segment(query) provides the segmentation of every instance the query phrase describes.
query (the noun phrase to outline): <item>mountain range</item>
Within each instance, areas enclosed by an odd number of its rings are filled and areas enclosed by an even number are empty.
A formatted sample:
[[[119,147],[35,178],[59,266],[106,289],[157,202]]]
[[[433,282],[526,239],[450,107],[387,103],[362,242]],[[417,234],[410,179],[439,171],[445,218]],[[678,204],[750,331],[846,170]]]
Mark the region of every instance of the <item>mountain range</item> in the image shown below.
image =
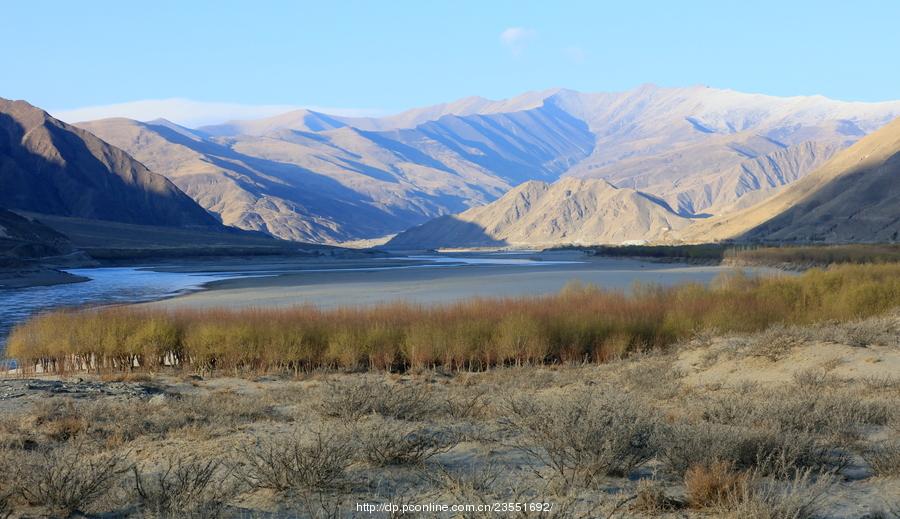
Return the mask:
[[[638,222],[651,212],[672,223],[735,213],[779,193],[870,132],[900,115],[900,102],[864,103],[834,101],[820,96],[780,98],[704,87],[666,88],[647,85],[620,93],[583,93],[560,89],[528,93],[501,102],[474,97],[379,118],[351,118],[301,110],[269,118],[188,129],[163,120],[144,122],[116,118],[81,123],[77,125],[135,157],[153,171],[164,175],[226,225],[265,232],[284,239],[330,243],[390,235],[439,217],[463,212],[490,203],[529,181],[539,181],[528,190],[568,177],[605,180],[587,183],[598,200],[620,189],[616,196],[639,196],[632,206],[641,210],[625,219]],[[603,225],[615,227],[607,213]],[[636,234],[624,231],[617,241]]]

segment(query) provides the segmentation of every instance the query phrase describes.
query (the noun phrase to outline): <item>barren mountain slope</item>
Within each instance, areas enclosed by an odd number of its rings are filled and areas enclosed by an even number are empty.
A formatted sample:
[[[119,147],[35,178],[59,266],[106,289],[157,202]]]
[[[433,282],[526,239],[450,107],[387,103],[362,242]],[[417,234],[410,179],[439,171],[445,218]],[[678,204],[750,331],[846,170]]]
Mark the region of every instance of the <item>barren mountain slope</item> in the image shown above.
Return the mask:
[[[535,181],[525,182],[491,204],[471,209],[458,215],[442,217],[402,233],[390,241],[387,246],[394,248],[470,247],[507,245],[518,246],[544,246],[562,244],[589,244],[655,241],[665,239],[673,231],[685,227],[691,221],[676,214],[663,203],[631,189],[617,188],[604,180],[566,178],[551,184]]]
[[[729,239],[780,241],[830,241],[834,242],[871,241],[897,241],[900,233],[900,118],[846,149],[812,173],[769,200],[737,213],[695,223],[680,235],[687,241],[707,241]]]

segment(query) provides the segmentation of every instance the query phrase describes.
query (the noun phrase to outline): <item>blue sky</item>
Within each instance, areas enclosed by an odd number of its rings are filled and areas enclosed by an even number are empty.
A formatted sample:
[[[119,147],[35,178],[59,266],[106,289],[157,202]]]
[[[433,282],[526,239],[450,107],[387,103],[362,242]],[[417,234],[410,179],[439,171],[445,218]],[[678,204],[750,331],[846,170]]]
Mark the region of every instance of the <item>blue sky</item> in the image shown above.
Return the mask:
[[[0,33],[0,97],[22,98],[47,109],[58,110],[150,99],[180,98],[251,105],[310,106],[335,109],[388,112],[475,95],[499,99],[530,90],[560,86],[585,91],[617,91],[648,82],[670,87],[697,84],[777,95],[821,94],[838,99],[875,101],[900,98],[900,2],[891,0],[846,2],[764,1],[592,2],[426,1],[213,2],[29,1],[6,2]]]

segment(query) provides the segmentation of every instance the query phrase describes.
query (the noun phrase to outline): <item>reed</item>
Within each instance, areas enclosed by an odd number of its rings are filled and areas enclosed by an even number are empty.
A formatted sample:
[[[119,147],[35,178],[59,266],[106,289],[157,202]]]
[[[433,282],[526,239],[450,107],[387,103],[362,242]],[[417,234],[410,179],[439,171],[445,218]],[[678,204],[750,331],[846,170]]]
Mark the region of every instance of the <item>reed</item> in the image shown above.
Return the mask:
[[[700,332],[753,332],[777,324],[801,324],[830,320],[848,320],[878,314],[900,304],[900,263],[888,264],[846,265],[808,271],[798,276],[750,277],[736,272],[723,276],[710,285],[688,284],[673,287],[637,286],[628,293],[572,283],[556,295],[537,297],[474,299],[441,306],[387,304],[370,308],[351,307],[327,310],[304,305],[288,309],[212,310],[152,310],[134,307],[57,311],[40,315],[16,327],[9,338],[7,355],[26,371],[61,372],[77,371],[116,372],[140,370],[179,369],[206,372],[258,373],[263,372],[294,373],[322,368],[398,370],[441,367],[450,370],[483,370],[494,366],[552,363],[601,362],[637,351],[663,348]]]
[[[819,266],[838,264],[879,264],[900,262],[900,244],[847,244],[843,245],[821,245],[768,247],[748,246],[730,248],[724,251],[723,260],[728,263],[750,265],[792,265],[800,267]]]

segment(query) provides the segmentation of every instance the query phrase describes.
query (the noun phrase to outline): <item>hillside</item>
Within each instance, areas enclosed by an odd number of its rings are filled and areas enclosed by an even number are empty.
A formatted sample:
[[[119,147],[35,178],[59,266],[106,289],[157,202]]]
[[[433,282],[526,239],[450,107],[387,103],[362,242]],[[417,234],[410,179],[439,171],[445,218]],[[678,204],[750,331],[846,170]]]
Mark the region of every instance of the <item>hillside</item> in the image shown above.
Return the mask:
[[[493,203],[466,211],[458,215],[442,217],[399,234],[387,243],[386,247],[414,249],[452,247],[513,246],[544,246],[564,244],[592,244],[655,241],[665,239],[671,233],[688,225],[690,220],[676,214],[666,205],[642,193],[626,188],[617,188],[604,180],[566,178],[552,184],[536,181],[527,182],[515,188]]]
[[[85,123],[80,126],[126,150],[154,170],[164,174],[205,208],[219,215],[225,224],[267,232],[280,238],[328,243],[395,233],[439,215],[456,212],[491,201],[516,184],[531,178],[553,179],[590,152],[592,137],[583,123],[549,108],[524,112],[472,116],[469,120],[450,115],[412,129],[379,132],[343,127],[315,133],[285,128],[268,128],[266,134],[214,137],[162,121],[142,123],[125,119],[110,119]]]
[[[818,96],[783,98],[702,87],[668,88],[645,85],[629,91],[613,93],[584,93],[561,89],[533,92],[500,101],[471,97],[378,118],[342,117],[302,109],[266,119],[236,121],[191,130],[160,120],[143,123],[119,118],[86,122],[79,125],[126,151],[169,179],[225,223],[287,239],[330,243],[373,238],[395,233],[438,216],[456,213],[491,202],[515,186],[532,179],[552,182],[563,176],[606,179],[616,186],[636,189],[660,199],[686,217],[733,212],[766,199],[802,177],[863,136],[900,114],[900,103],[847,103]]]
[[[707,241],[729,239],[758,241],[835,242],[874,242],[897,241],[900,233],[900,130],[899,118],[853,145],[804,178],[769,200],[737,213],[699,222],[685,230],[682,237],[688,241]]]
[[[0,185],[0,207],[57,215],[148,225],[211,228],[222,227],[215,219],[162,175],[155,174],[120,149],[113,147],[86,131],[62,122],[26,102],[0,99]]]

